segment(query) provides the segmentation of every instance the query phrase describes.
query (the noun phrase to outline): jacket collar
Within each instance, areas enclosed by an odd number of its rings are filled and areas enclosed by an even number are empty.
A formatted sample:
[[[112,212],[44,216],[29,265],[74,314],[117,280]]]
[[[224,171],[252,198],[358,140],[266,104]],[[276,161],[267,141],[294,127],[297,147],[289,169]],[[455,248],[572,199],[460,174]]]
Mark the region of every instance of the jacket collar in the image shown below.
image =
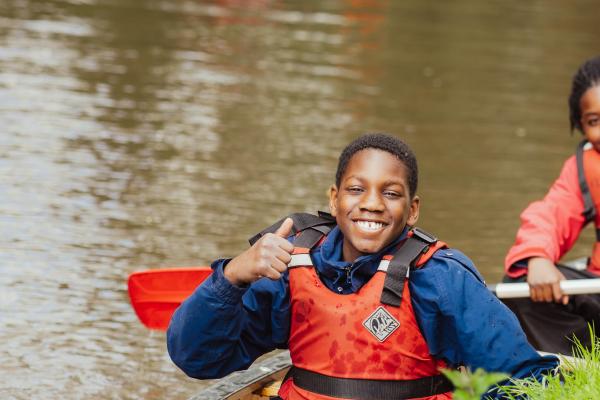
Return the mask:
[[[343,260],[342,252],[344,237],[338,226],[331,230],[322,245],[315,250],[312,256],[314,265],[318,272],[329,280],[336,281],[335,285],[347,286],[351,284],[352,290],[356,291],[375,273],[383,256],[387,254],[392,254],[394,249],[406,236],[408,232],[407,226],[399,237],[379,252],[365,255],[359,257],[351,263]]]

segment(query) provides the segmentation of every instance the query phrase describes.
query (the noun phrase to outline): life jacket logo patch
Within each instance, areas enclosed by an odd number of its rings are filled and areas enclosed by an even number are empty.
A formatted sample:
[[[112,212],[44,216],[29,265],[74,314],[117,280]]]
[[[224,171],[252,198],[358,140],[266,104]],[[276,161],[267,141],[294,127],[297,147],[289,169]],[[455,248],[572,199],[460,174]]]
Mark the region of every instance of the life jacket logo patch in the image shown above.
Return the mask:
[[[363,326],[381,342],[385,341],[394,331],[400,327],[400,323],[382,306],[380,306],[363,322]]]

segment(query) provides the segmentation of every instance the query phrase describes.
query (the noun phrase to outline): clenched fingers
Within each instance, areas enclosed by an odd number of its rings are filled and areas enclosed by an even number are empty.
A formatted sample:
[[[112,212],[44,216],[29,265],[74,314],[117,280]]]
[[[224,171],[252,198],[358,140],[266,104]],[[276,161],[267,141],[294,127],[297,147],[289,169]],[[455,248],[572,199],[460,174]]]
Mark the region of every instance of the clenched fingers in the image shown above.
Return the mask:
[[[280,279],[281,275],[287,268],[287,264],[276,258],[273,258],[269,264],[265,264],[258,268],[257,271],[258,277],[266,277],[275,280]]]
[[[564,305],[568,304],[569,298],[567,295],[564,295],[560,286],[560,280],[559,282],[555,282],[552,286],[553,298],[556,303],[560,303]]]

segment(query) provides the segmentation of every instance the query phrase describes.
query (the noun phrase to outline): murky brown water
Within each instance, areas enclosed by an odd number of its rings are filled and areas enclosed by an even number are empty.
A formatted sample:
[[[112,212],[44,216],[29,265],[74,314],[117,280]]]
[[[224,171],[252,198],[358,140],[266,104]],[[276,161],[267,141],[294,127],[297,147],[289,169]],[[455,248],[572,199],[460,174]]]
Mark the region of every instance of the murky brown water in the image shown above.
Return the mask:
[[[570,77],[577,65],[596,51],[600,28],[591,2],[445,2],[356,0],[284,2],[274,1],[94,0],[3,0],[0,4],[0,393],[2,399],[46,398],[186,399],[204,384],[187,378],[169,362],[162,333],[146,331],[137,321],[127,301],[125,279],[131,271],[155,267],[204,264],[217,257],[239,253],[247,237],[288,212],[324,208],[339,149],[362,131],[383,130],[401,135],[416,149],[421,165],[422,226],[470,254],[489,281],[499,280],[503,255],[513,239],[522,207],[543,194],[578,139],[568,136],[566,101]],[[574,253],[585,254],[585,242]]]

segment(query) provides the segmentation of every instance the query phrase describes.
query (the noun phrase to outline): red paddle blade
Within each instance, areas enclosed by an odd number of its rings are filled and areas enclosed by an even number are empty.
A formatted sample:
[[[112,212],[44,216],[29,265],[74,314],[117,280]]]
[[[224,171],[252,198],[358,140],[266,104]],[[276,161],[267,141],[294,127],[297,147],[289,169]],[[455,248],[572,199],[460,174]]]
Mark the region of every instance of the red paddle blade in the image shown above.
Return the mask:
[[[128,290],[131,303],[140,321],[147,327],[151,329],[166,330],[169,324],[172,315],[181,302],[191,295],[198,285],[210,275],[212,271],[209,267],[188,267],[150,270],[135,272],[128,277]]]

